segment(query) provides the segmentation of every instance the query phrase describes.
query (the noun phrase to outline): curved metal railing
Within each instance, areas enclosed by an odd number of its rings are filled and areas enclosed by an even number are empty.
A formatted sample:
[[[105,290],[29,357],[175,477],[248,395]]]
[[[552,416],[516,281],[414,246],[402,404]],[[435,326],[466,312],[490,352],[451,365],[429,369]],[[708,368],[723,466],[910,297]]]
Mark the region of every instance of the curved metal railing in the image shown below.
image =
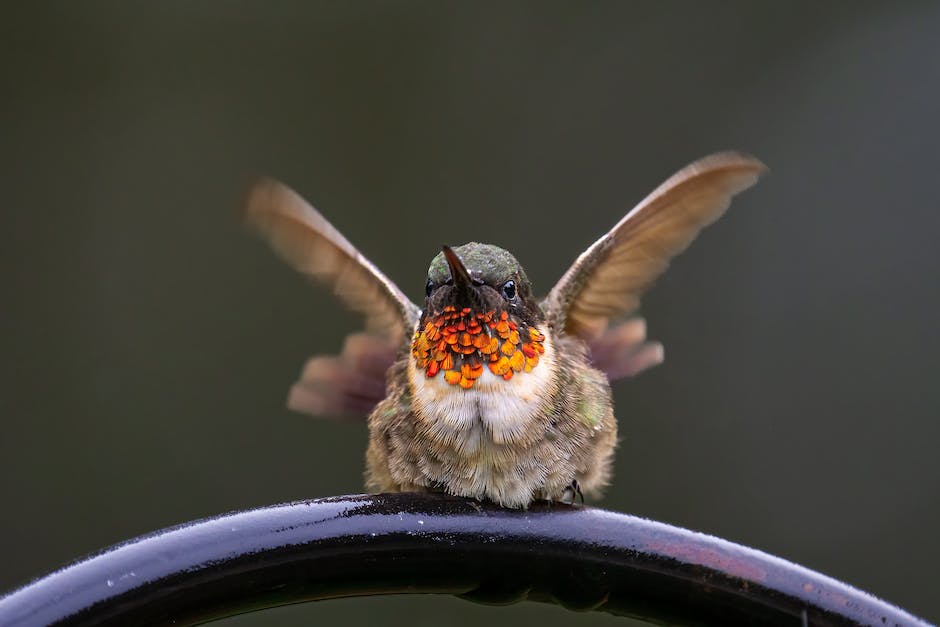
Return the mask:
[[[169,528],[117,545],[46,576],[0,598],[0,625],[121,625],[188,624],[289,603],[385,593],[447,593],[478,602],[504,604],[528,599],[554,603],[576,610],[597,610],[654,621],[687,624],[832,625],[861,624],[927,626],[926,622],[855,588],[768,554],[707,535],[632,516],[592,508],[540,503],[523,512],[440,494],[345,495],[226,514]]]

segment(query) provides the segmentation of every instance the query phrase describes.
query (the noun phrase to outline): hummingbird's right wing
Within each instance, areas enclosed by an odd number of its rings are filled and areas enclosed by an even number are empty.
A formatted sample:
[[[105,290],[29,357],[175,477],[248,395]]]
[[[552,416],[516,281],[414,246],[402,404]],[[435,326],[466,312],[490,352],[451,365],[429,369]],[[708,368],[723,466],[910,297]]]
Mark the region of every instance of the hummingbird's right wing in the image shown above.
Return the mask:
[[[693,163],[671,177],[625,216],[607,233],[582,253],[551,291],[543,303],[543,308],[555,327],[588,341],[594,361],[606,349],[613,369],[634,368],[638,365],[616,363],[609,345],[618,342],[639,347],[631,329],[618,327],[608,329],[609,323],[636,311],[642,295],[668,266],[671,259],[683,251],[705,227],[720,217],[728,207],[733,196],[754,184],[766,168],[760,161],[747,155],[729,152],[711,155]],[[656,361],[654,353],[647,358]]]
[[[365,257],[315,209],[289,187],[273,179],[261,179],[248,192],[243,212],[245,222],[264,237],[278,254],[299,272],[331,288],[344,304],[365,316],[368,335],[351,336],[339,358],[313,358],[306,367],[300,381],[291,392],[289,406],[294,409],[319,415],[342,414],[366,415],[384,395],[384,374],[395,358],[396,352],[417,322],[419,310],[390,279]]]
[[[367,333],[355,333],[347,336],[340,355],[317,355],[310,358],[304,366],[299,381],[293,384],[288,395],[287,405],[292,410],[317,416],[365,418],[386,395],[386,372],[396,359],[398,348]]]

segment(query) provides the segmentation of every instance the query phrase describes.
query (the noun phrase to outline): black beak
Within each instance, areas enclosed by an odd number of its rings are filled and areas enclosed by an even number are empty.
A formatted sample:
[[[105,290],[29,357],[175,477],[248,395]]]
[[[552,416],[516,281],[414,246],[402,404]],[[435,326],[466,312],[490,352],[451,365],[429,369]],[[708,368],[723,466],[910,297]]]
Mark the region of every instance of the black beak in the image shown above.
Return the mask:
[[[473,287],[473,281],[459,256],[451,247],[444,245],[442,249],[449,266],[457,301],[462,304],[469,305],[478,298]]]

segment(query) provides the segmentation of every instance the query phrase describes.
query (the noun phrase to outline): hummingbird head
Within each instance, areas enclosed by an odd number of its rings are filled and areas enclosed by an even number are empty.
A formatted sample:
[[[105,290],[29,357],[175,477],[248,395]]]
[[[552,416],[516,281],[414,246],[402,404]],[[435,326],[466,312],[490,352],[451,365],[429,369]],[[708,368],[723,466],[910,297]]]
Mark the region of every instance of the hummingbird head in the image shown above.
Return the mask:
[[[446,382],[469,389],[482,374],[485,365],[494,374],[509,380],[516,373],[533,369],[544,351],[545,336],[535,327],[544,321],[545,316],[532,294],[530,283],[521,265],[509,252],[496,246],[472,242],[455,248],[446,246],[432,261],[429,269],[424,310],[412,343],[412,355],[429,378],[443,370]]]
[[[507,311],[510,316],[518,321],[534,324],[544,320],[544,315],[532,296],[531,285],[522,267],[511,253],[494,245],[472,242],[455,248],[444,245],[442,251],[432,260],[428,274],[425,309],[430,313],[442,312],[446,306],[453,306],[458,312],[468,307],[473,313],[498,312]]]

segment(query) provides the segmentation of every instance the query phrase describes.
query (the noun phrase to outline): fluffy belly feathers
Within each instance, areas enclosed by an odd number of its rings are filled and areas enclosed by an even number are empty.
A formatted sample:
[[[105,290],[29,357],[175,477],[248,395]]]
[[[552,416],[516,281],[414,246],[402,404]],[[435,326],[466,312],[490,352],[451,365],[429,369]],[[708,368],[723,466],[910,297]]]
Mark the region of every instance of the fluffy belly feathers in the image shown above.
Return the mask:
[[[546,339],[542,364],[527,373],[520,373],[508,381],[485,368],[473,388],[466,389],[448,384],[442,376],[427,377],[424,371],[418,370],[413,362],[409,362],[409,380],[414,406],[420,421],[425,422],[432,431],[438,425],[447,438],[481,427],[495,444],[515,443],[523,436],[524,428],[541,413],[552,388],[553,354],[551,343]]]
[[[408,374],[416,427],[427,438],[426,458],[419,461],[429,484],[443,484],[453,493],[480,498],[487,497],[507,505],[521,506],[529,502],[551,473],[551,460],[544,459],[544,443],[551,421],[550,397],[553,392],[554,350],[547,337],[541,363],[529,372],[519,373],[508,381],[486,369],[470,390],[450,385],[441,376],[429,377],[409,361]]]

